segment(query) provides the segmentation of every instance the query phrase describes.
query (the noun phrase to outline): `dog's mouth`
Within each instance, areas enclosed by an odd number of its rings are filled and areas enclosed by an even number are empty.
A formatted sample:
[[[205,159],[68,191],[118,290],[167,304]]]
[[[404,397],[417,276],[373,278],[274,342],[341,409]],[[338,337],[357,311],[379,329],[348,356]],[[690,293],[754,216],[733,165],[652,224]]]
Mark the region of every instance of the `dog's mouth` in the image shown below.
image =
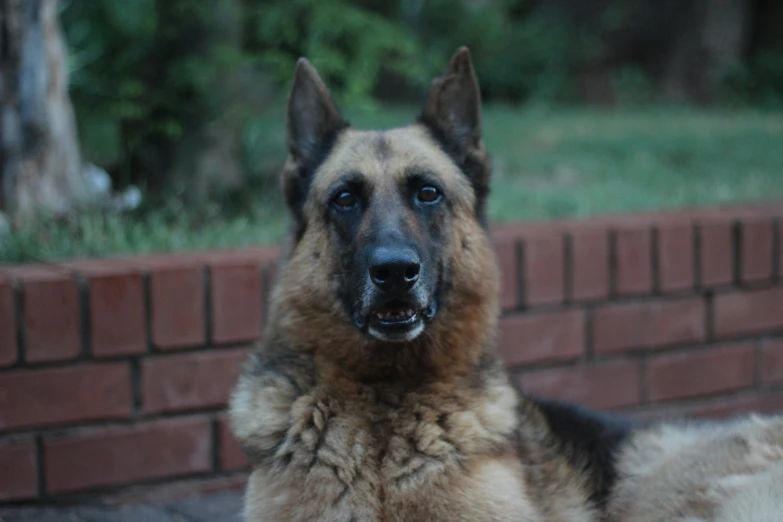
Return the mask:
[[[392,300],[371,309],[364,320],[368,334],[382,341],[401,342],[411,341],[421,334],[425,326],[425,322],[433,319],[435,314],[435,307],[432,303],[426,306],[418,306],[413,303],[400,300]]]
[[[398,306],[387,306],[374,310],[371,314],[371,321],[383,324],[392,325],[406,324],[417,319],[418,312],[411,308],[404,305],[400,305]]]

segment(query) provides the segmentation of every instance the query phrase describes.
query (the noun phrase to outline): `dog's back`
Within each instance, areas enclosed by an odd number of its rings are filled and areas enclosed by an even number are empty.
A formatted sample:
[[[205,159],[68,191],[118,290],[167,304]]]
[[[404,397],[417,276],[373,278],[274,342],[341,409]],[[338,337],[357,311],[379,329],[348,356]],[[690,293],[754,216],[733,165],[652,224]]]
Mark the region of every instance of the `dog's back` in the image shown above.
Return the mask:
[[[746,522],[783,520],[783,417],[766,417],[751,416],[726,421],[703,423],[666,423],[640,430],[628,439],[616,456],[618,477],[609,504],[610,520],[620,522]]]

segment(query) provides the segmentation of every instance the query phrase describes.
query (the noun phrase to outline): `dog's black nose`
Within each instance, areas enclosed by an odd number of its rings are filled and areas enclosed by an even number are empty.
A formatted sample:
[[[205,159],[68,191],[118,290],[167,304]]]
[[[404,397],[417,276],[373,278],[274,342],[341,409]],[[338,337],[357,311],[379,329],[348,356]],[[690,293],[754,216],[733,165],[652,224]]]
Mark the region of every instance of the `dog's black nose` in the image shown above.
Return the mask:
[[[406,249],[402,250],[396,249],[379,248],[373,254],[370,261],[370,276],[375,285],[385,292],[400,292],[408,290],[415,284],[419,277],[420,271],[420,261],[418,256],[414,251]]]

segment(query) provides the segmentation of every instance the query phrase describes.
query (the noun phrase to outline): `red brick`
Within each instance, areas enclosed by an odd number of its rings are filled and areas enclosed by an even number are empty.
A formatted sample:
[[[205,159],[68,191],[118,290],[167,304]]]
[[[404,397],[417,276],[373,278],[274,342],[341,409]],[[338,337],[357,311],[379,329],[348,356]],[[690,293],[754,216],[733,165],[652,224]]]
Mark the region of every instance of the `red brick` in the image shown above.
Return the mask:
[[[44,449],[47,490],[52,493],[70,492],[131,483],[145,480],[204,472],[211,470],[211,428],[209,419],[196,418],[192,419],[174,419],[129,427],[100,429],[45,442]]]
[[[519,305],[518,290],[518,274],[517,243],[515,239],[499,239],[494,242],[494,247],[501,275],[500,280],[500,298],[501,306],[505,309],[514,309]]]
[[[24,302],[25,356],[27,361],[32,363],[64,360],[76,357],[81,352],[80,331],[80,316],[78,292],[76,281],[65,276],[44,279],[24,281]]]
[[[13,288],[10,282],[0,279],[0,367],[13,365],[18,360],[18,354],[16,332],[16,317]]]
[[[659,228],[658,235],[659,284],[661,292],[669,292],[690,289],[694,287],[694,253],[693,230],[690,225],[678,225]]]
[[[152,336],[153,343],[160,348],[167,349],[203,344],[205,340],[204,278],[201,268],[185,266],[174,268],[168,267],[158,268],[151,272],[150,277]]]
[[[640,400],[640,372],[638,363],[630,361],[616,361],[604,363],[543,370],[523,374],[520,379],[523,388],[526,392],[539,396],[577,403],[590,407],[603,409],[636,405]]]
[[[761,349],[761,379],[764,384],[776,383],[783,383],[783,340],[779,339],[777,340],[764,342]]]
[[[22,282],[27,281],[34,281],[55,280],[70,275],[70,271],[57,264],[41,263],[25,263],[27,264],[9,265],[0,265],[0,278],[5,280]]]
[[[261,331],[261,305],[262,301],[261,274],[259,266],[254,263],[216,263],[211,266],[211,279],[212,331],[213,341],[217,343],[226,343],[253,340],[259,338]]]
[[[740,260],[741,278],[743,282],[765,281],[771,278],[773,274],[773,227],[771,221],[747,221],[742,224],[741,235],[741,249]]]
[[[33,370],[23,370],[0,374],[0,431],[17,428],[80,421],[126,417],[131,414],[131,394],[129,368],[123,363],[84,365]]]
[[[663,401],[740,390],[752,386],[754,377],[754,345],[747,343],[688,351],[682,353],[658,355],[650,358],[647,362],[647,375],[648,397],[651,401]]]
[[[220,425],[219,434],[219,449],[220,453],[221,469],[225,471],[230,471],[247,468],[249,466],[249,462],[245,453],[240,444],[233,435],[231,431],[229,422],[227,418],[222,416],[219,421]]]
[[[714,303],[714,316],[716,335],[725,336],[759,332],[783,328],[783,288],[777,288],[755,291],[735,292],[716,295]]]
[[[142,277],[139,273],[126,273],[91,277],[88,284],[89,288],[92,352],[96,356],[114,356],[136,354],[146,351],[146,338],[144,308],[144,293]]]
[[[561,303],[564,297],[564,280],[565,272],[564,245],[562,236],[555,236],[530,239],[525,242],[523,251],[524,257],[524,281],[525,301],[528,306]]]
[[[713,222],[703,224],[700,228],[700,269],[701,275],[700,282],[702,286],[707,287],[729,284],[733,278],[733,264],[732,225],[728,222]]]
[[[572,284],[571,298],[575,300],[582,300],[599,299],[608,296],[609,288],[609,251],[608,232],[604,230],[575,233],[572,238],[571,259]]]
[[[516,315],[501,319],[500,342],[500,352],[507,363],[513,365],[548,360],[566,360],[580,358],[584,349],[584,313],[578,310],[551,313]]]
[[[629,229],[616,231],[616,290],[619,295],[641,294],[649,293],[652,287],[651,246],[651,235],[649,229]]]
[[[612,304],[595,310],[593,317],[593,344],[596,352],[608,353],[632,349],[645,349],[681,343],[702,341],[706,336],[705,325],[706,311],[704,301],[699,298],[690,298],[674,301],[649,301],[632,303]]]
[[[0,495],[0,502],[27,500],[37,497],[37,479],[35,449],[32,442],[27,442],[0,446]]]
[[[142,363],[144,407],[145,411],[152,413],[223,406],[226,402],[238,376],[238,369],[247,354],[247,349],[233,349],[229,350],[190,353],[147,358]]]

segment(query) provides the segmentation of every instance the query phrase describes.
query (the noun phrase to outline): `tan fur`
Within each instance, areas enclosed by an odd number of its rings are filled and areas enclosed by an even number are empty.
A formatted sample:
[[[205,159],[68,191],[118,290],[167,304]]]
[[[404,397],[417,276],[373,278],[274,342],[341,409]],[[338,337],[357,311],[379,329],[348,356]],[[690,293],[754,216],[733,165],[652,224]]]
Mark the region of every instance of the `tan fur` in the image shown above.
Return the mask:
[[[344,379],[317,385],[303,395],[295,396],[293,386],[272,378],[243,379],[233,398],[232,414],[237,436],[252,448],[275,448],[275,463],[255,468],[247,490],[246,521],[276,520],[481,521],[564,521],[586,522],[594,519],[583,491],[583,482],[566,461],[546,447],[546,427],[531,411],[530,422],[520,431],[514,410],[519,400],[499,371],[479,388],[438,385],[411,393],[397,386],[361,385]],[[515,431],[524,438],[520,449],[511,443]],[[518,449],[536,457],[523,465]],[[244,375],[252,375],[260,369],[250,366]]]
[[[695,425],[666,424],[639,432],[629,441],[619,458],[620,479],[610,503],[611,520],[619,522],[745,522],[783,520],[783,416],[768,418],[753,416],[726,422]]]

